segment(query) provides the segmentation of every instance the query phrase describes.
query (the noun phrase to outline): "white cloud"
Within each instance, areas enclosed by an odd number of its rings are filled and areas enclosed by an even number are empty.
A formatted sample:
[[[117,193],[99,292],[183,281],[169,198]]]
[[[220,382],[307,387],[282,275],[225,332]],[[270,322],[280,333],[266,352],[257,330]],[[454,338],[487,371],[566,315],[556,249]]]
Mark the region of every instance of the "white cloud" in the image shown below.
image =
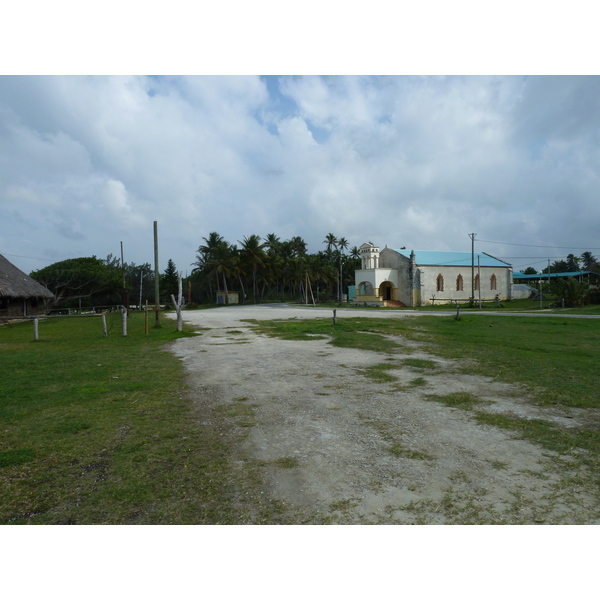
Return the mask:
[[[479,239],[547,245],[597,245],[594,221],[598,216],[600,151],[599,140],[598,78],[446,77],[287,77],[266,79],[245,77],[0,77],[0,205],[4,215],[1,252],[42,257],[115,254],[123,240],[130,261],[152,261],[152,221],[159,220],[162,259],[172,258],[185,271],[203,237],[215,229],[233,244],[245,235],[275,233],[285,239],[299,234],[309,242],[309,252],[323,249],[322,239],[331,231],[357,245],[368,239],[382,245],[461,250],[469,246],[468,232],[477,231]],[[493,254],[515,253],[514,247],[489,246]],[[21,265],[27,270],[40,265]]]

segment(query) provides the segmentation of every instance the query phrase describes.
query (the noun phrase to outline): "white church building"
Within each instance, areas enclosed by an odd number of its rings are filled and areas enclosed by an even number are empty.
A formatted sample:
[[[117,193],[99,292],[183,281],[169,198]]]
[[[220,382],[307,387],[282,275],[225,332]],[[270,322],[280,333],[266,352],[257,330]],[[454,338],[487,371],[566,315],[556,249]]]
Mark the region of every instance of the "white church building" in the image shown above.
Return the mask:
[[[513,275],[511,265],[486,253],[421,251],[385,248],[381,250],[371,243],[365,243],[359,248],[363,267],[355,272],[356,296],[352,303],[356,305],[417,307],[430,304],[465,303],[471,298],[484,301],[496,300],[507,301],[511,299]]]

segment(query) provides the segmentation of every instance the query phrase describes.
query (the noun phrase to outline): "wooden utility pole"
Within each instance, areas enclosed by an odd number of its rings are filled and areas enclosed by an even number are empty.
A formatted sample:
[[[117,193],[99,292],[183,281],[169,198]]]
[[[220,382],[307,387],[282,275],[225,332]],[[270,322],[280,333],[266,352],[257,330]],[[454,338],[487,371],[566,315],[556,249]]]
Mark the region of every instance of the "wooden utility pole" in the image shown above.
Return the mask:
[[[468,235],[471,238],[472,242],[472,290],[471,297],[474,304],[475,300],[475,293],[474,295],[475,288],[474,261],[474,244],[475,236],[478,234],[474,233],[472,233]],[[481,286],[481,281],[480,284]]]
[[[160,327],[160,317],[159,315],[160,309],[159,266],[158,243],[158,226],[157,221],[154,221],[154,251],[155,273],[155,327]]]
[[[125,276],[125,268],[124,257],[123,244],[122,240],[120,244],[121,246],[121,254],[122,276],[122,304],[124,307],[127,314],[128,314],[129,304],[129,295],[126,287]]]
[[[481,311],[482,306],[481,293],[481,289],[482,285],[480,271],[480,256],[478,256],[478,279],[479,283],[478,287],[479,303],[479,308]]]

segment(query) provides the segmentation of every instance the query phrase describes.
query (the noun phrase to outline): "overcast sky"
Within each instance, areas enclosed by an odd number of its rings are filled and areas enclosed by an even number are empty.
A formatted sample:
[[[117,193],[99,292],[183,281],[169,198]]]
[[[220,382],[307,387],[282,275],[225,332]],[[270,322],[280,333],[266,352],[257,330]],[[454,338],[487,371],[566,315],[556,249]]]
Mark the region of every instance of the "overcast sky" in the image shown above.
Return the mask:
[[[1,76],[0,81],[0,252],[26,272],[69,257],[119,255],[122,240],[127,262],[153,263],[153,221],[158,221],[161,271],[171,257],[180,271],[189,272],[202,238],[215,230],[233,244],[250,234],[304,237],[310,253],[323,249],[326,233],[347,237],[351,246],[370,241],[378,245],[419,249],[470,251],[469,233],[477,233],[476,249],[509,260],[517,271],[529,265],[542,269],[552,259],[587,250],[600,255],[600,77],[453,76],[437,77],[403,76],[193,76],[189,77]]]

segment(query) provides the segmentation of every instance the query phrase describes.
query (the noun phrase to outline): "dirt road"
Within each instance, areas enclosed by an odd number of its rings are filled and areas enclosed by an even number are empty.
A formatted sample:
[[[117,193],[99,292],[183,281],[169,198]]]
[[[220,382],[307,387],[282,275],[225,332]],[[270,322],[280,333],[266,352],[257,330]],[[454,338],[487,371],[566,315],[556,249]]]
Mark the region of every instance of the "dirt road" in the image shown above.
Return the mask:
[[[377,383],[365,376],[363,370],[384,360],[381,353],[332,347],[326,340],[288,341],[257,335],[244,319],[332,318],[332,310],[274,305],[262,305],[184,312],[184,320],[203,329],[197,337],[177,340],[172,349],[184,363],[200,418],[208,423],[215,414],[230,425],[226,434],[232,457],[241,477],[250,478],[262,501],[256,508],[256,495],[246,505],[247,522],[254,522],[269,507],[274,522],[399,524],[430,523],[592,523],[600,519],[600,510],[595,492],[577,481],[585,480],[585,473],[574,473],[568,456],[559,457],[504,430],[479,424],[469,412],[424,399],[425,395],[467,391],[486,401],[487,410],[528,418],[544,418],[565,427],[578,427],[578,415],[528,405],[521,390],[508,384],[459,373],[456,363],[433,356],[406,339],[401,342],[411,349],[410,358],[422,358],[438,363],[433,372],[417,372],[394,355],[396,383]],[[362,316],[398,318],[413,317],[409,312],[339,311],[337,317]],[[236,495],[242,506],[248,492],[241,486]]]

